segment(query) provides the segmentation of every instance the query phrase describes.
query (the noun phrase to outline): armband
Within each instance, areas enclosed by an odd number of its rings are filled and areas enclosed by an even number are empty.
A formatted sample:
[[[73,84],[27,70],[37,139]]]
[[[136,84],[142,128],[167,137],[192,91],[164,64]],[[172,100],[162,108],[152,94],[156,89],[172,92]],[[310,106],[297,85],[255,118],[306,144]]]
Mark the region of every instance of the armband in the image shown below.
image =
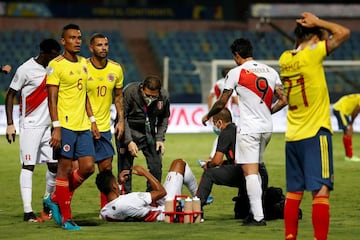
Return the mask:
[[[94,116],[90,116],[92,117],[89,117],[90,122],[92,123],[96,122],[96,120]]]
[[[53,120],[52,125],[55,129],[55,127],[60,127],[61,126],[59,121],[54,121]]]

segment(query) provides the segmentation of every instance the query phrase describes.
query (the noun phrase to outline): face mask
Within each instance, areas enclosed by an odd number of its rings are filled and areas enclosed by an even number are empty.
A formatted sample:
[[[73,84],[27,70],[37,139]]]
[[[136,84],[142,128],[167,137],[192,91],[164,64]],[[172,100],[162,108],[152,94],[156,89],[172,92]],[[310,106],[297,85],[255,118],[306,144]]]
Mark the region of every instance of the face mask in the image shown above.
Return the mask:
[[[157,97],[145,96],[143,96],[143,98],[147,106],[150,106],[152,102],[156,101],[157,99]]]
[[[220,135],[221,131],[221,129],[220,128],[216,126],[216,122],[213,126],[213,131],[216,135]],[[221,124],[220,120],[217,122],[220,122],[220,127],[221,125]]]
[[[221,130],[214,125],[213,127],[213,131],[216,135],[220,135],[221,131]]]

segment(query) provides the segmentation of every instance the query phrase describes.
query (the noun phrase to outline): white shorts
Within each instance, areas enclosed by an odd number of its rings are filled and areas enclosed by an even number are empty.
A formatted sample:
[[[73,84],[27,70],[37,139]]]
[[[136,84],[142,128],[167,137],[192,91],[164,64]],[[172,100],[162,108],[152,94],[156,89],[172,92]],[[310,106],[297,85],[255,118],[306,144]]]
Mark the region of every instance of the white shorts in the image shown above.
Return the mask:
[[[176,195],[181,195],[182,191],[183,181],[183,175],[179,173],[175,172],[168,172],[165,181],[163,185],[167,193],[166,198],[174,199]]]
[[[53,152],[52,148],[49,143],[51,136],[51,131],[50,127],[36,128],[20,128],[19,138],[20,144],[20,160],[21,164],[28,165],[32,165],[44,163],[55,163],[58,161],[53,159]]]
[[[237,133],[236,141],[235,160],[236,164],[240,164],[263,163],[263,156],[265,149],[271,138],[272,133],[268,132],[269,133],[263,133],[243,134]]]

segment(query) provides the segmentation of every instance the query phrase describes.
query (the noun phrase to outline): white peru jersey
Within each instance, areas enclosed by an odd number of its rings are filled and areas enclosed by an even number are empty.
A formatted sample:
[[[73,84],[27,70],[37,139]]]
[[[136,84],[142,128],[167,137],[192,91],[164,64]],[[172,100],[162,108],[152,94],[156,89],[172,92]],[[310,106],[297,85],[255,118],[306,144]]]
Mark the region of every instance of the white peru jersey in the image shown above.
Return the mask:
[[[46,69],[41,65],[36,62],[34,58],[31,58],[25,62],[17,69],[9,87],[17,91],[21,91],[20,108],[20,113],[19,126],[23,128],[36,128],[50,125],[50,117],[48,108],[47,93],[45,78],[46,74]]]
[[[245,62],[241,65],[234,68],[229,71],[226,77],[224,89],[234,89],[239,97],[239,109],[240,115],[237,126],[239,126],[240,134],[257,133],[272,132],[272,117],[270,111],[275,88],[275,85],[280,85],[282,84],[280,80],[279,75],[274,69],[262,63],[253,60]]]

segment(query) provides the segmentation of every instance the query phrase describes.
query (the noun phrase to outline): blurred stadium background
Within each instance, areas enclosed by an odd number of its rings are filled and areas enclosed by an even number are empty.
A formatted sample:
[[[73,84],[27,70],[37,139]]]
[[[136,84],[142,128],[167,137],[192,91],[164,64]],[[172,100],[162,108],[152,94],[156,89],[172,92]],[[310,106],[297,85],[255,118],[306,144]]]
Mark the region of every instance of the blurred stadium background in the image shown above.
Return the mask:
[[[102,32],[109,36],[110,46],[110,57],[123,65],[125,72],[125,84],[134,81],[140,81],[148,74],[160,74],[168,79],[168,89],[173,103],[204,103],[211,85],[209,62],[215,59],[232,59],[229,47],[235,38],[242,37],[250,39],[254,46],[254,57],[259,60],[277,60],[283,50],[292,48],[292,31],[295,26],[295,18],[303,11],[310,11],[321,17],[335,20],[352,29],[351,39],[333,53],[327,60],[354,61],[360,60],[360,4],[350,0],[345,4],[340,1],[301,1],[301,4],[293,1],[207,0],[184,0],[180,1],[160,0],[78,0],[66,1],[35,0],[31,1],[0,1],[0,65],[10,64],[13,68],[11,74],[0,76],[0,105],[4,104],[4,100],[8,86],[17,67],[28,58],[37,54],[40,41],[44,38],[52,37],[58,40],[62,26],[71,23],[80,25],[84,38],[81,55],[90,56],[87,47],[89,36],[94,32]],[[360,65],[350,66],[342,64],[326,68],[331,101],[335,102],[342,95],[360,91]],[[166,56],[170,61],[165,62]]]

